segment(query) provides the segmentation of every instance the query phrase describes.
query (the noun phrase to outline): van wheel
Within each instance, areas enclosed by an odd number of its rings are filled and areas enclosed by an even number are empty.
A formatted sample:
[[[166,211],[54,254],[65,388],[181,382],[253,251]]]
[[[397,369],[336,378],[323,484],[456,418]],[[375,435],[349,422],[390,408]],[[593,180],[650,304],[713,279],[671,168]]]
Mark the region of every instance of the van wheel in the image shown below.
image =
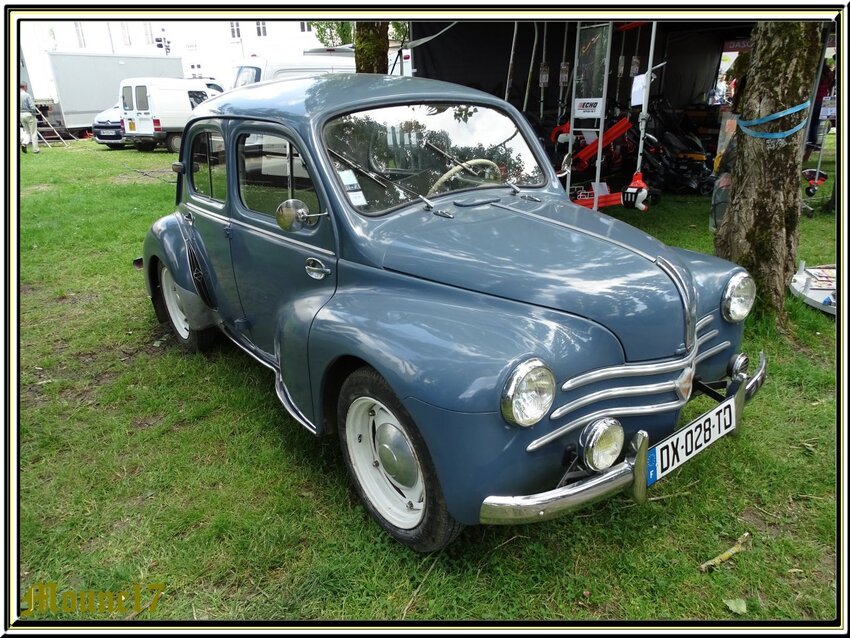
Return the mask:
[[[153,151],[156,146],[156,142],[145,141],[143,142],[134,142],[134,145],[137,150],[143,152],[149,152]]]
[[[165,144],[168,151],[174,153],[179,153],[181,147],[182,141],[182,134],[174,133],[176,134],[169,134],[166,139]]]

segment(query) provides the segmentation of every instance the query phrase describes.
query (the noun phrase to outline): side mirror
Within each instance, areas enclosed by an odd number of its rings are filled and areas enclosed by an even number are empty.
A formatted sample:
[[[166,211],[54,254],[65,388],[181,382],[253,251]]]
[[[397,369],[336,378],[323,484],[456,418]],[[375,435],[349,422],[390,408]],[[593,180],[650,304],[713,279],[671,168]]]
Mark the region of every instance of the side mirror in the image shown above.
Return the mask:
[[[171,164],[172,171],[176,173],[181,175],[185,173],[185,165],[181,161],[176,161]]]
[[[327,212],[311,214],[307,206],[303,201],[296,199],[290,199],[281,203],[276,210],[276,220],[280,228],[288,232],[296,228],[296,225],[302,225],[309,228],[316,226],[319,217],[328,216]]]

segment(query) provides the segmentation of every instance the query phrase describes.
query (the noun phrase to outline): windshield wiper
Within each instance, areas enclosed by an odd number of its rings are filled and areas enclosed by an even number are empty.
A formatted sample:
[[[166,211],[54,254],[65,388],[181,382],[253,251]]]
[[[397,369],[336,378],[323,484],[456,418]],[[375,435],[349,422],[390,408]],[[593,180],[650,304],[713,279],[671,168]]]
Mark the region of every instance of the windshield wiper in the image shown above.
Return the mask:
[[[453,156],[447,153],[429,141],[425,140],[424,146],[432,149],[447,159],[451,162],[467,171],[476,177],[482,177],[479,173],[466,164],[462,162]]]
[[[327,147],[328,152],[351,168],[372,180],[384,189],[390,186],[394,187],[408,194],[425,202],[427,211],[433,208],[433,204],[423,196],[415,191],[401,184],[386,179],[370,171],[361,165],[331,148]]]
[[[359,164],[336,151],[328,147],[328,152],[354,170],[369,178],[380,186],[385,189],[391,184],[386,180],[373,173]]]

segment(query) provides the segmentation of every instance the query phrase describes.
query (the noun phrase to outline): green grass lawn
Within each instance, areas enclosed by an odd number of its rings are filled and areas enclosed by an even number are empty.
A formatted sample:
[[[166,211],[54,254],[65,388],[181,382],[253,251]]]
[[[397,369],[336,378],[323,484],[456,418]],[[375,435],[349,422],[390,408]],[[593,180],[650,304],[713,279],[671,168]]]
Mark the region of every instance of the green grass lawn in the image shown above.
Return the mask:
[[[21,156],[19,239],[19,336],[20,588],[53,581],[59,590],[121,591],[162,582],[165,590],[156,608],[105,615],[62,612],[33,614],[40,619],[235,620],[296,621],[408,620],[574,622],[832,620],[836,615],[836,551],[837,410],[835,321],[789,296],[790,330],[779,332],[773,322],[750,320],[744,348],[753,355],[764,349],[769,359],[768,381],[745,411],[741,435],[723,440],[650,490],[650,501],[642,508],[619,496],[557,521],[514,527],[471,527],[440,554],[417,555],[383,534],[352,495],[336,438],[317,439],[289,418],[275,396],[272,373],[226,342],[207,355],[186,356],[154,315],[140,273],[132,268],[149,225],[175,205],[171,153],[108,150],[88,140]],[[647,213],[621,210],[615,215],[675,245],[712,252],[708,227],[709,198],[667,195]],[[799,256],[810,264],[836,261],[835,213],[821,211],[803,220]],[[710,573],[697,567],[730,548],[747,531],[752,537],[745,550]],[[747,609],[738,615],[726,602],[740,599]]]

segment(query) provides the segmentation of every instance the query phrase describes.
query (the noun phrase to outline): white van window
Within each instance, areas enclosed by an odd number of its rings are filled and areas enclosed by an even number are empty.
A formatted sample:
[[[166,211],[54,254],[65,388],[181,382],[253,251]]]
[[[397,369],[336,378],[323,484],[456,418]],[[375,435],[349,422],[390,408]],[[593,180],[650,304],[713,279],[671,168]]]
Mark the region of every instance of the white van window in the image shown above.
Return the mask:
[[[188,91],[188,95],[192,110],[209,97],[205,91],[196,91]]]
[[[145,85],[140,85],[135,87],[135,95],[136,109],[142,111],[149,110],[149,105],[148,101],[147,88]]]
[[[243,66],[237,68],[233,85],[234,88],[254,83],[259,82],[260,78],[260,68],[251,66]]]
[[[122,89],[122,102],[124,110],[133,110],[133,88],[130,86],[124,86]]]
[[[203,196],[220,201],[226,201],[226,174],[225,149],[222,136],[218,133],[202,132],[193,139],[191,152],[192,164],[192,169],[190,177],[191,184],[195,192]]]
[[[251,210],[273,216],[281,203],[289,199],[298,199],[304,202],[311,211],[318,212],[319,206],[314,183],[300,154],[295,146],[286,139],[277,135],[257,133],[240,136],[237,143],[240,194],[243,204]]]

